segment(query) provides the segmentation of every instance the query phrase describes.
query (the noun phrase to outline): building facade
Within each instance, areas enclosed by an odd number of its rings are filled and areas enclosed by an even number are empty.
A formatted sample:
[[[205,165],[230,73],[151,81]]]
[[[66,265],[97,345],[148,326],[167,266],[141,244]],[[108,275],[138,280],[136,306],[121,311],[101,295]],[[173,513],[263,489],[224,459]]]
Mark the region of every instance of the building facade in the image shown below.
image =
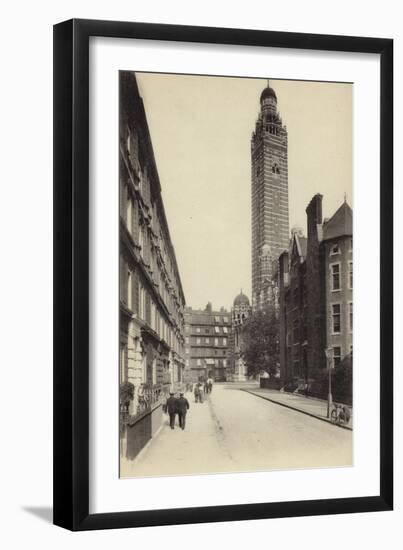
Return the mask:
[[[282,381],[298,380],[302,383],[309,383],[317,378],[320,371],[326,367],[326,349],[332,348],[335,366],[352,352],[353,340],[353,267],[352,244],[352,210],[345,201],[329,220],[322,220],[322,195],[318,194],[313,197],[306,210],[307,218],[308,238],[303,237],[300,231],[293,234],[289,251],[284,251],[279,260],[280,300],[280,361],[281,377]]]
[[[138,90],[135,74],[131,72],[120,72],[120,133],[119,156],[120,246],[120,377],[121,391],[126,391],[123,407],[126,419],[132,422],[159,407],[164,396],[170,388],[182,381],[184,368],[184,314],[185,300],[173,246],[170,236],[161,195],[161,187],[156,166],[143,103]],[[127,437],[127,431],[121,429],[122,438]]]
[[[244,326],[248,319],[251,313],[251,306],[248,298],[242,291],[234,300],[231,315],[231,328],[229,342],[228,359],[227,376],[227,380],[233,382],[239,382],[248,380],[247,371],[247,367],[242,358],[242,343],[243,345],[242,333]]]
[[[278,258],[283,251],[288,248],[289,238],[288,185],[288,137],[286,128],[283,124],[277,108],[277,97],[275,92],[268,83],[267,87],[262,92],[260,98],[260,111],[251,140],[252,194],[252,307],[260,309],[264,307],[273,300],[273,277],[277,269]]]
[[[307,240],[300,231],[296,230],[292,234],[289,251],[285,251],[280,257],[280,306],[279,311],[280,333],[280,375],[282,380],[288,380],[293,378],[306,379],[308,374],[307,346],[308,342],[307,331],[307,291],[306,268]]]
[[[231,315],[226,309],[222,308],[218,311],[213,310],[210,302],[204,310],[198,310],[187,307],[185,311],[185,360],[186,364],[185,371],[185,381],[189,383],[193,383],[211,376],[216,381],[226,381],[226,373],[228,358],[228,354],[229,338],[231,330]]]

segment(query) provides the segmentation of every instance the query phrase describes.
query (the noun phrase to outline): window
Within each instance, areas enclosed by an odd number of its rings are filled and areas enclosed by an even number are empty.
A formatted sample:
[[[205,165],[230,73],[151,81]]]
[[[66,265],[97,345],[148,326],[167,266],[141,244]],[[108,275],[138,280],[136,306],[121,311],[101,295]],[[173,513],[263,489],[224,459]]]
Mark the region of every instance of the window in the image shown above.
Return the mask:
[[[226,323],[228,323],[228,317],[223,317],[223,321]]]
[[[201,331],[200,327],[196,327],[196,332],[198,333],[202,332]]]
[[[220,321],[220,320],[219,316],[215,316],[215,322],[219,323]]]
[[[139,315],[140,319],[144,319],[144,304],[143,299],[144,301],[144,290],[141,284],[139,284]]]
[[[186,348],[185,352],[187,353],[185,354],[189,354],[190,352],[189,348]]]
[[[353,263],[354,262],[350,261],[348,263],[348,287],[349,289],[353,289]]]
[[[335,367],[340,364],[341,360],[341,348],[337,346],[338,347],[333,347],[333,361],[334,367]]]
[[[217,346],[218,346],[218,338],[215,338],[214,341],[214,345]]]
[[[227,339],[225,338],[223,338],[223,345],[226,346],[227,344]]]
[[[201,344],[201,338],[197,338],[196,341],[197,344]]]
[[[341,331],[341,305],[339,304],[334,304],[330,307],[332,307],[332,332],[335,334],[339,334]]]
[[[133,215],[132,217],[133,210],[133,206],[130,194],[128,191],[127,199],[126,220],[126,222],[127,228],[130,234],[132,234],[133,228]]]
[[[147,291],[146,293],[145,291],[145,320],[148,325],[151,326],[151,301],[150,296]]]
[[[133,308],[132,307],[132,274],[129,270],[128,272],[127,289],[127,304],[129,309]]]
[[[189,337],[186,337],[185,340],[186,344],[189,344]]]
[[[205,338],[205,343],[208,344],[209,342],[209,338]]]
[[[141,256],[143,257],[144,252],[143,247],[144,249],[144,230],[143,225],[140,225],[139,230],[139,243]]]
[[[209,330],[207,327],[205,330],[206,335],[207,334],[209,334]]]
[[[227,364],[227,360],[225,359],[223,359],[223,367],[226,368]]]
[[[340,250],[338,245],[337,244],[333,246],[332,246],[330,251],[330,255],[333,255],[340,254]]]
[[[219,333],[220,331],[219,327],[215,326],[215,333]]]
[[[197,359],[197,366],[201,366],[201,359]]]
[[[228,328],[227,327],[223,327],[223,331],[226,335],[228,332]]]
[[[353,329],[353,303],[351,302],[349,302],[349,326],[351,332]]]
[[[121,382],[125,381],[126,377],[126,363],[127,349],[125,345],[124,345],[120,347],[120,380]]]
[[[340,264],[338,263],[336,264],[332,264],[330,265],[331,273],[331,289],[332,291],[336,291],[340,290],[341,286],[340,285]]]

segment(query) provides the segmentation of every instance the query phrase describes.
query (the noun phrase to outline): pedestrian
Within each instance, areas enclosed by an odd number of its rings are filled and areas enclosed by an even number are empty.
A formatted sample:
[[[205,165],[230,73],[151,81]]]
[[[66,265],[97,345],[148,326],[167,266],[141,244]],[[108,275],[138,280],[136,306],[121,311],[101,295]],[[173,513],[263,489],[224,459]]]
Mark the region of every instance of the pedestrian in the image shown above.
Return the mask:
[[[196,402],[197,404],[200,400],[200,390],[199,383],[196,383],[194,387],[195,404]]]
[[[213,380],[210,376],[207,381],[208,389],[208,393],[211,393],[212,391],[213,384]]]
[[[177,400],[177,409],[179,421],[179,425],[182,429],[183,431],[185,428],[187,411],[190,407],[188,400],[185,398],[183,393],[180,393],[180,397]]]
[[[175,397],[173,392],[170,392],[170,396],[167,400],[166,405],[166,409],[169,416],[170,426],[173,431],[175,424],[175,419],[177,411],[177,400]]]
[[[204,391],[203,384],[201,383],[198,384],[199,392],[199,402],[202,403],[203,403],[204,399]]]

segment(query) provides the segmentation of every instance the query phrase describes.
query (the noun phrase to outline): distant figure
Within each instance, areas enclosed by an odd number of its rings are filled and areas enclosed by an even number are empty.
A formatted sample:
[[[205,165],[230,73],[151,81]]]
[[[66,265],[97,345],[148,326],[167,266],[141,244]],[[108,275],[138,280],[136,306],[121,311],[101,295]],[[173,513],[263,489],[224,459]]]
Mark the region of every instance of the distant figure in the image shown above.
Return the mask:
[[[199,399],[199,386],[197,382],[194,386],[194,391],[195,403],[198,403]]]
[[[170,424],[171,429],[173,430],[175,425],[175,418],[177,411],[177,400],[174,396],[174,392],[170,392],[170,397],[167,399],[166,406],[167,413],[169,414]]]
[[[190,408],[189,403],[187,399],[185,398],[183,393],[180,393],[180,397],[177,400],[177,409],[179,420],[179,425],[182,429],[183,430],[185,429],[186,419],[187,410]]]
[[[207,381],[207,389],[208,393],[211,393],[212,392],[213,384],[213,380],[210,376]]]
[[[202,383],[200,383],[198,384],[199,392],[199,402],[202,403],[203,403],[204,399],[204,388]]]

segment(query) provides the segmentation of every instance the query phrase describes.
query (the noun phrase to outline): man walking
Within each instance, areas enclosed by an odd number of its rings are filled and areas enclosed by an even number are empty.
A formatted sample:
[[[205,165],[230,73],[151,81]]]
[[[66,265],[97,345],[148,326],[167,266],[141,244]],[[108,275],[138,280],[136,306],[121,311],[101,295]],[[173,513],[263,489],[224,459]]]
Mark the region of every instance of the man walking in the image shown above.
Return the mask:
[[[179,425],[182,429],[183,430],[185,429],[186,419],[187,410],[190,408],[189,403],[187,399],[185,398],[183,393],[180,393],[180,397],[177,400],[177,408],[179,420]]]
[[[174,393],[170,391],[170,396],[167,400],[166,405],[166,410],[169,415],[171,429],[173,430],[175,425],[175,420],[177,409],[177,402],[178,400],[174,397]]]

